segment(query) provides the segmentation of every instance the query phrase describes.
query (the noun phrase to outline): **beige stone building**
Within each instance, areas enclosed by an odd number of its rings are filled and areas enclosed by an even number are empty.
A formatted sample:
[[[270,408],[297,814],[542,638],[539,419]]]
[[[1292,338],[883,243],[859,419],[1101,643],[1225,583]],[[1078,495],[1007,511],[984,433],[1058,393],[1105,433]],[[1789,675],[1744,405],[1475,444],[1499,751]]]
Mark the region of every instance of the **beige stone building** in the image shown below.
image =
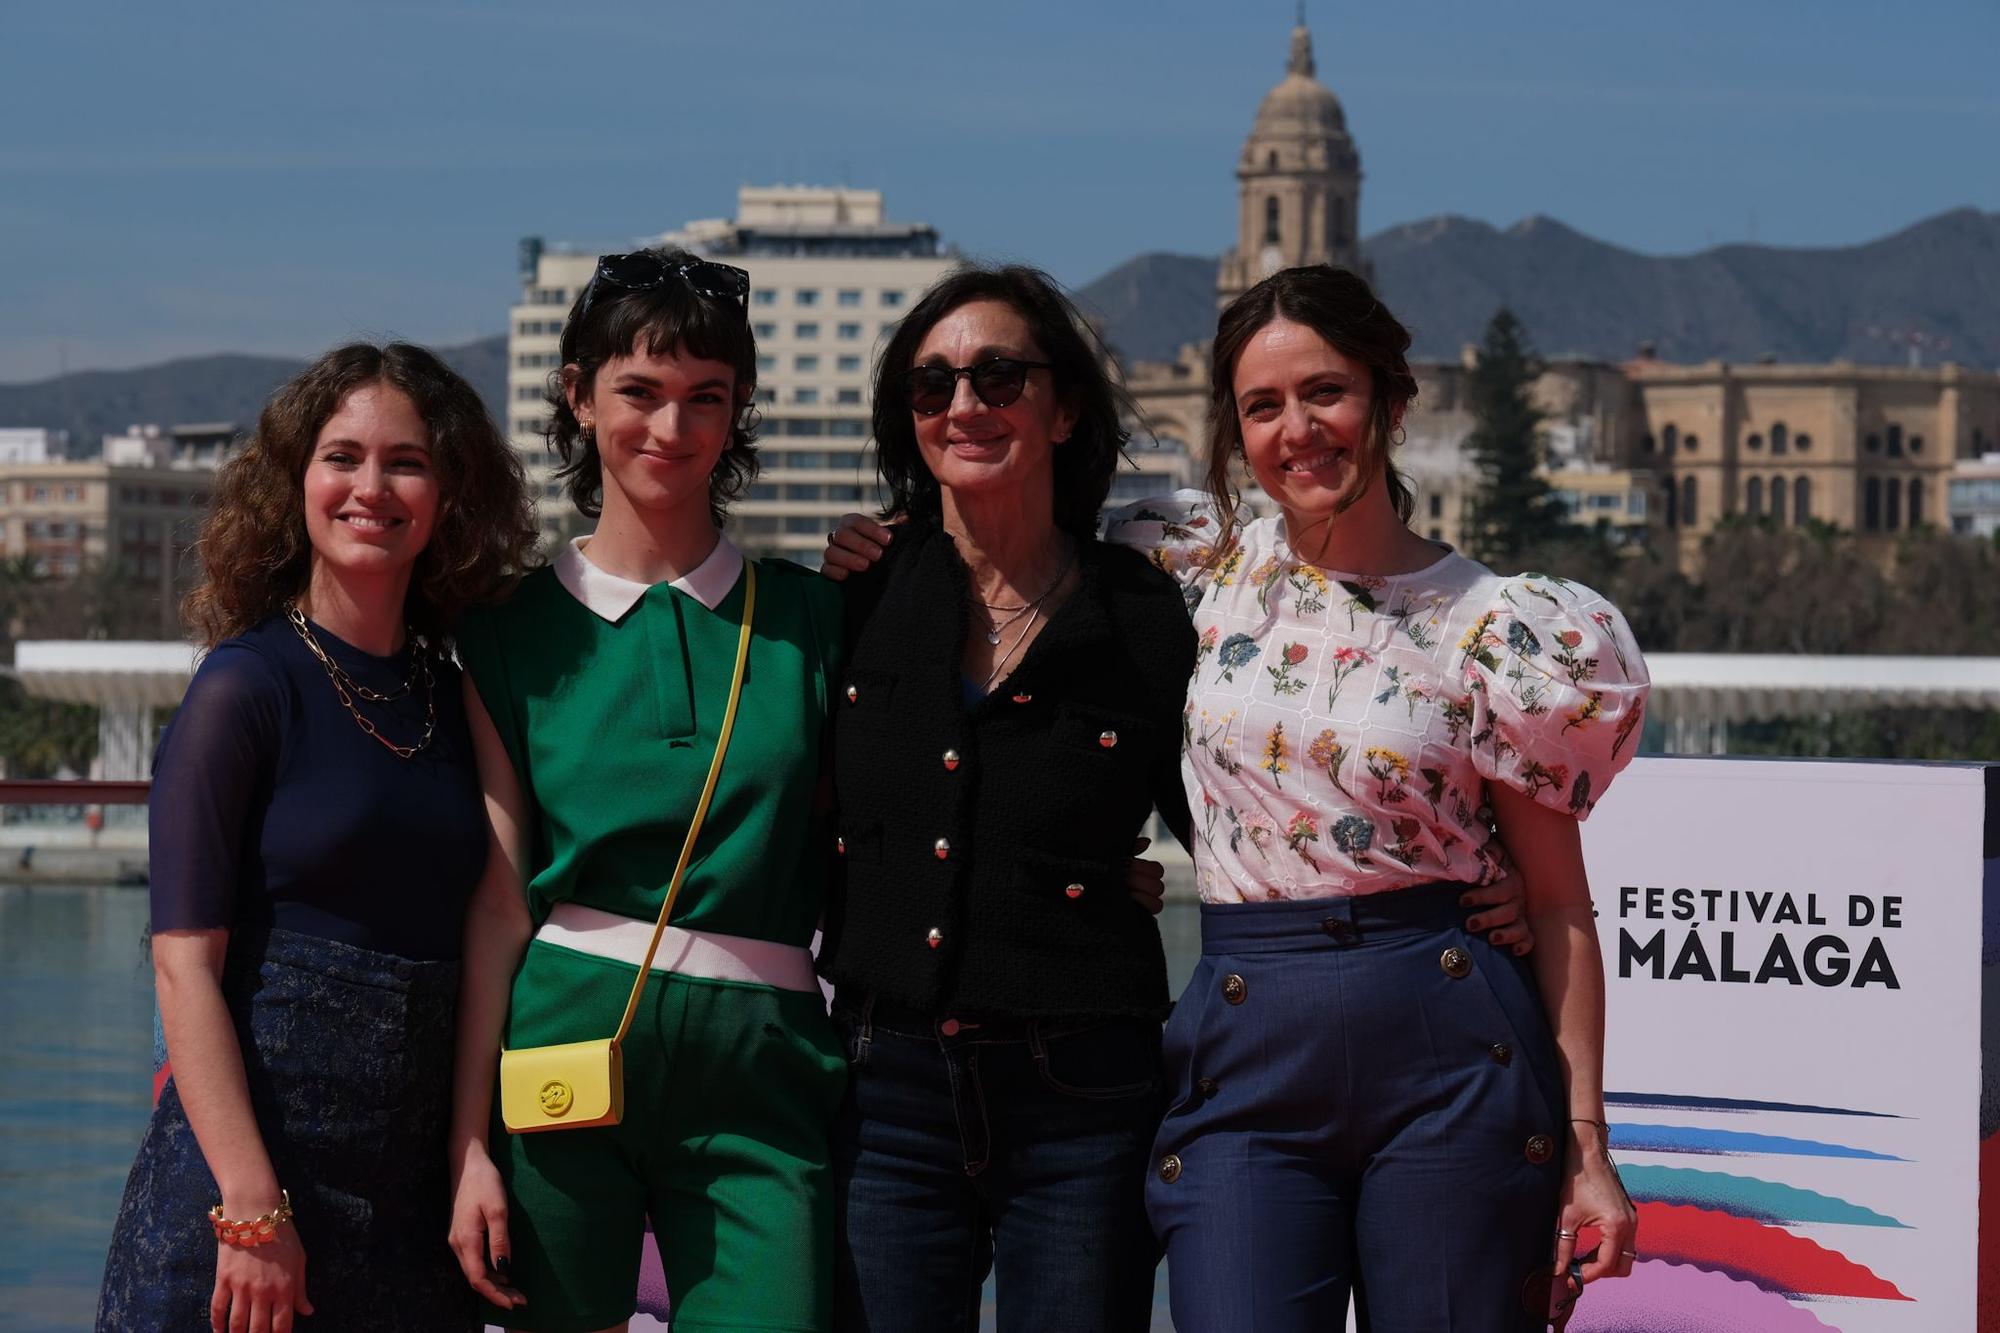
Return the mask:
[[[2000,375],[1949,365],[1932,369],[1818,365],[1674,365],[1643,357],[1627,363],[1562,358],[1546,364],[1533,395],[1545,413],[1548,478],[1577,523],[1605,527],[1621,545],[1649,544],[1685,568],[1698,561],[1702,540],[1725,517],[1744,516],[1782,524],[1826,523],[1854,532],[1881,558],[1888,558],[1898,535],[1919,524],[1972,532],[1991,531],[2000,502],[2000,483],[1978,459],[2000,449]],[[1218,269],[1218,299],[1224,303],[1283,266],[1329,262],[1366,271],[1358,242],[1359,158],[1337,97],[1315,79],[1310,34],[1301,26],[1293,31],[1287,73],[1259,106],[1238,165],[1238,236]],[[1473,354],[1469,348],[1459,362],[1413,362],[1420,389],[1397,461],[1417,492],[1414,528],[1431,538],[1459,545],[1477,477],[1463,447],[1475,423],[1465,395]],[[1186,346],[1172,363],[1137,363],[1128,370],[1126,386],[1155,435],[1187,455],[1181,475],[1198,476],[1206,443],[1208,344]]]
[[[880,191],[796,186],[743,187],[733,219],[699,220],[642,244],[674,244],[749,270],[752,286],[749,315],[758,344],[761,477],[731,514],[730,536],[752,553],[781,554],[814,563],[839,515],[874,502],[876,475],[870,432],[873,360],[904,311],[954,260],[928,225],[887,220]],[[559,368],[559,338],[568,309],[594,270],[597,250],[551,250],[532,240],[524,243],[522,297],[509,314],[509,431],[536,485],[546,542],[583,527],[555,479],[543,435],[550,373]]]

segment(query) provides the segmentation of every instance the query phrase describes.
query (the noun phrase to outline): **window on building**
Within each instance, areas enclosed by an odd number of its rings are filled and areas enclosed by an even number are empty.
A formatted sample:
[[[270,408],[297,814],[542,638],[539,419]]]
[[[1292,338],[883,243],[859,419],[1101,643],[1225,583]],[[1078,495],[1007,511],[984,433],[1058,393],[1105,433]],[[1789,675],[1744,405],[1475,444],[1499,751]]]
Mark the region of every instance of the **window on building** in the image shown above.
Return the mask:
[[[1443,514],[1443,498],[1441,494],[1434,493],[1428,497],[1429,516],[1433,518],[1441,518]]]
[[[783,531],[789,534],[814,533],[821,531],[824,520],[814,515],[793,515],[785,517]]]
[[[798,418],[785,423],[787,427],[786,433],[793,436],[820,436],[826,433],[824,421],[818,418]]]
[[[774,501],[778,499],[780,494],[780,487],[774,483],[759,481],[751,484],[747,498],[753,501]]]
[[[777,324],[770,322],[758,322],[753,325],[753,335],[759,339],[770,339],[776,337],[778,329]]]
[[[1348,237],[1346,220],[1347,214],[1346,200],[1339,196],[1334,196],[1331,202],[1329,221],[1331,247],[1337,249],[1347,245]]]
[[[1670,529],[1677,526],[1678,511],[1676,483],[1669,477],[1662,485],[1663,501],[1663,526]]]
[[[1864,480],[1863,493],[1863,514],[1862,527],[1865,532],[1875,532],[1881,529],[1882,496],[1880,479],[1876,477],[1869,477]]]
[[[799,322],[794,325],[794,336],[799,339],[804,340],[816,339],[819,335],[819,325],[815,322]]]
[[[837,372],[847,374],[859,373],[862,369],[861,358],[855,355],[842,355],[837,358]]]
[[[862,292],[858,289],[841,289],[837,294],[837,304],[842,307],[859,307],[862,303]]]
[[[1745,515],[1754,519],[1761,516],[1763,507],[1763,484],[1761,478],[1751,476],[1746,483],[1745,496]]]
[[[1883,528],[1887,531],[1897,531],[1901,525],[1901,483],[1899,478],[1891,477],[1885,480],[1883,507]]]
[[[808,405],[817,404],[819,400],[819,394],[817,388],[809,387],[799,387],[794,390],[792,401],[797,404]]]
[[[795,371],[801,373],[816,373],[819,369],[820,358],[816,355],[797,355],[794,360]]]
[[[1907,512],[1908,526],[1913,529],[1922,525],[1924,521],[1924,490],[1922,478],[1911,478],[1908,483],[1907,494]]]
[[[822,489],[817,485],[802,485],[795,484],[784,487],[784,499],[791,502],[818,503],[822,500]]]
[[[1265,208],[1264,243],[1275,245],[1280,241],[1280,205],[1276,196],[1266,197]]]
[[[1867,453],[1873,454],[1881,452],[1881,440],[1879,435],[1871,433],[1865,437],[1864,448]]]
[[[1908,438],[1908,449],[1910,454],[1915,455],[1922,452],[1924,441],[1922,436],[1913,434]]]
[[[1443,529],[1433,525],[1429,530],[1428,535],[1429,539],[1435,542],[1441,542],[1444,540],[1443,535]]]
[[[761,403],[774,404],[777,400],[777,393],[775,388],[761,387],[754,391],[754,401]]]
[[[752,303],[761,306],[775,305],[777,301],[777,294],[775,290],[770,288],[757,288],[752,291]]]
[[[885,338],[889,337],[894,331],[897,326],[897,321],[884,321],[880,326],[879,331],[880,335]]]
[[[775,355],[765,354],[759,354],[756,359],[757,370],[761,373],[775,372],[777,368],[777,359]]]
[[[851,341],[858,340],[862,335],[862,326],[856,322],[842,322],[837,327],[837,337],[842,340]]]
[[[825,455],[817,451],[799,451],[786,456],[780,454],[780,458],[786,458],[788,466],[799,469],[812,469],[824,466]]]
[[[1889,456],[1900,457],[1903,453],[1903,437],[1900,425],[1892,424],[1886,428],[1886,451]]]
[[[866,436],[868,432],[868,422],[859,420],[836,420],[828,422],[828,432],[830,436],[857,438]]]
[[[1649,432],[1643,435],[1641,443],[1642,450],[1647,453],[1652,453],[1657,451],[1657,442],[1653,434]]]
[[[514,422],[514,430],[515,434],[538,435],[542,433],[544,425],[543,419],[539,417],[517,417]]]
[[[841,404],[855,405],[862,403],[862,392],[859,388],[847,387],[837,390],[836,401]]]
[[[1681,520],[1683,527],[1698,527],[1698,491],[1697,480],[1693,475],[1683,479],[1681,487]]]
[[[1279,169],[1279,155],[1274,148],[1267,153],[1267,169],[1274,172]]]
[[[1788,450],[1789,438],[1787,429],[1783,423],[1774,423],[1770,430],[1771,453],[1775,456],[1787,454]]]
[[[1756,433],[1751,433],[1746,440],[1746,447],[1753,451],[1761,450],[1763,443],[1763,439],[1761,435]]]
[[[1684,452],[1694,453],[1699,447],[1699,438],[1691,433],[1682,438],[1681,447]]]
[[[540,401],[544,392],[539,385],[522,385],[516,387],[514,396],[516,401]]]
[[[1663,427],[1661,431],[1661,451],[1671,456],[1675,451],[1678,439],[1678,429],[1670,424]]]
[[[1805,526],[1811,518],[1811,487],[1809,478],[1802,475],[1793,480],[1793,522],[1795,526]]]
[[[1795,450],[1802,453],[1811,450],[1811,438],[1809,434],[1801,433],[1793,439],[1793,446]]]
[[[1785,480],[1781,477],[1772,477],[1770,485],[1769,513],[1775,524],[1781,526],[1785,523],[1786,513],[1787,490]]]
[[[821,293],[816,289],[798,289],[794,294],[794,303],[799,306],[804,307],[818,306]]]
[[[899,308],[904,304],[905,296],[904,291],[893,289],[884,289],[880,295],[880,305],[885,308]]]

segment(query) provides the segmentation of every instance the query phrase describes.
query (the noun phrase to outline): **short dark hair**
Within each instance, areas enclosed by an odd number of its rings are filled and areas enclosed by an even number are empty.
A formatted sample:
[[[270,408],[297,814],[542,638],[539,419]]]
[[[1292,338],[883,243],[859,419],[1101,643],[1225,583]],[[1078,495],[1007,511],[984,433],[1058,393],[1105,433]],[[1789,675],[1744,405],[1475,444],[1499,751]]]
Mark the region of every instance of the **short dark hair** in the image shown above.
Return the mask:
[[[992,267],[971,265],[957,269],[934,283],[901,321],[878,361],[874,391],[873,424],[879,474],[889,494],[882,513],[934,518],[941,517],[940,487],[922,458],[902,381],[925,337],[951,311],[972,301],[992,300],[1007,304],[1023,318],[1050,370],[1057,398],[1077,415],[1072,434],[1053,454],[1055,524],[1082,539],[1095,536],[1099,515],[1130,434],[1120,410],[1123,395],[1108,376],[1103,348],[1059,285],[1043,271],[1023,265]]]
[[[1239,295],[1220,313],[1213,348],[1205,482],[1222,515],[1222,532],[1213,545],[1218,552],[1226,548],[1239,499],[1229,478],[1233,458],[1243,447],[1233,385],[1235,364],[1253,335],[1280,317],[1307,327],[1350,360],[1368,368],[1371,380],[1370,437],[1382,460],[1391,504],[1406,524],[1415,512],[1415,494],[1388,456],[1396,417],[1418,394],[1418,384],[1406,361],[1412,336],[1359,275],[1331,264],[1285,268]]]
[[[183,614],[202,642],[210,647],[285,609],[308,587],[311,552],[304,511],[303,478],[322,430],[352,392],[372,384],[390,385],[410,398],[427,431],[430,461],[438,481],[440,503],[435,527],[415,566],[406,598],[405,615],[418,631],[445,636],[465,607],[502,598],[530,565],[537,536],[520,460],[493,422],[476,389],[421,345],[394,342],[384,345],[352,343],[326,353],[275,392],[263,409],[252,440],[217,474],[214,496],[197,544],[204,580],[184,599]]]
[[[562,377],[569,366],[577,367],[576,390],[584,398],[591,393],[597,371],[612,358],[632,354],[643,343],[648,355],[682,355],[723,362],[734,370],[736,407],[730,439],[709,479],[709,511],[718,528],[726,521],[728,504],[745,493],[761,466],[754,445],[759,417],[752,405],[757,379],[757,348],[743,308],[729,298],[706,296],[681,280],[669,280],[656,287],[634,290],[599,283],[585,315],[583,307],[589,283],[573,302],[560,339],[560,367],[549,376],[545,398],[551,410],[545,433],[549,447],[562,462],[557,474],[577,510],[592,519],[601,514],[603,489],[602,465],[593,432],[585,431],[569,403]],[[697,258],[681,248],[655,247],[647,251],[669,266]]]

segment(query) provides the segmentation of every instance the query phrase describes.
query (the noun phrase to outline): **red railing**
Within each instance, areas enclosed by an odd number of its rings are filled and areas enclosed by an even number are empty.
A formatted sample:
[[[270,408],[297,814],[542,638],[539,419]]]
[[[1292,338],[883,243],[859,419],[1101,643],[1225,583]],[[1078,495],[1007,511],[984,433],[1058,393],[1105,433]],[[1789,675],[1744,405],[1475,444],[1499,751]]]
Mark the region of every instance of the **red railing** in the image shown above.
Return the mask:
[[[150,782],[142,780],[116,781],[42,779],[0,779],[0,805],[144,805],[148,799]]]

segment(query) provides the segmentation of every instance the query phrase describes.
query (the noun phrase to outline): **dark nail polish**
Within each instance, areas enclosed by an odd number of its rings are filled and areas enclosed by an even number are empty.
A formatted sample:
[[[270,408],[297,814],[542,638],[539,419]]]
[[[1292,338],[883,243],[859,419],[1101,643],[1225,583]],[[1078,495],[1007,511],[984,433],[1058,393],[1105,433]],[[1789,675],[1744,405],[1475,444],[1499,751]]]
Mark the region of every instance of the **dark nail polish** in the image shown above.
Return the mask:
[[[511,1262],[510,1257],[504,1255],[497,1257],[494,1261],[494,1268],[503,1278],[511,1279]]]

